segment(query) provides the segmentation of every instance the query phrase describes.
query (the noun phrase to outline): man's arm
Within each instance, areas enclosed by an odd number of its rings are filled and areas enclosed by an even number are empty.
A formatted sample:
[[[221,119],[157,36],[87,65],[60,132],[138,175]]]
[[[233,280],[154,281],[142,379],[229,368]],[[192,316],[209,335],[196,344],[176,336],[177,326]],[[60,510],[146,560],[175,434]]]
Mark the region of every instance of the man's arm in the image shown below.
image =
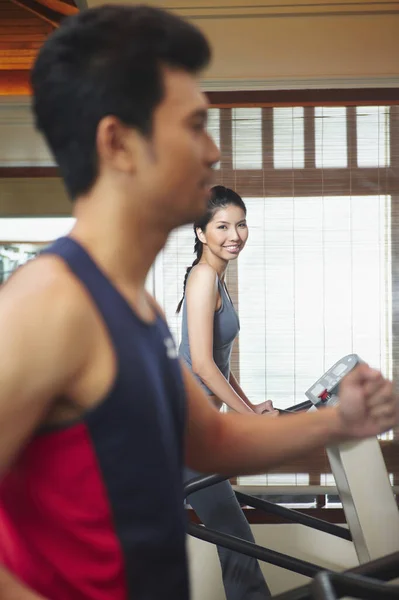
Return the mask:
[[[27,587],[16,579],[0,565],[0,598],[3,600],[49,600],[27,588]]]
[[[183,365],[188,402],[187,451],[187,466],[202,472],[215,472],[229,475],[259,473],[266,471],[301,454],[350,439],[359,439],[376,435],[393,427],[398,421],[398,400],[394,393],[392,384],[383,379],[379,373],[364,365],[360,365],[344,379],[340,387],[340,404],[336,407],[305,413],[285,416],[279,419],[268,419],[231,413],[222,414],[212,407],[187,369]]]
[[[81,291],[74,279],[64,272],[64,267],[48,257],[26,265],[9,280],[0,290],[0,330],[1,334],[0,357],[0,480],[18,453],[41,422],[55,398],[63,395],[85,364],[90,353],[87,344],[87,321],[82,314],[81,303],[75,301]],[[0,565],[0,599],[5,600],[43,600],[42,597],[18,581]]]
[[[79,290],[73,278],[63,271],[64,267],[52,261],[41,266],[42,258],[20,270],[0,291],[0,330],[1,334],[0,357],[0,478],[17,453],[43,418],[53,399],[63,394],[87,359],[87,352],[85,331],[87,326],[78,304],[74,299]]]

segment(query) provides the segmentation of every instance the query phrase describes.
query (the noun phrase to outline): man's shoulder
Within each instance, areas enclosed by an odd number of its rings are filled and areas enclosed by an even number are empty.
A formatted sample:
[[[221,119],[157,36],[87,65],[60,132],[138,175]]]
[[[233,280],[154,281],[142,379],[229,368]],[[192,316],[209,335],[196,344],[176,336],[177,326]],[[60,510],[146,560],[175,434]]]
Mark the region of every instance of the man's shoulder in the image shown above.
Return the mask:
[[[30,261],[18,269],[0,288],[0,320],[2,313],[11,319],[40,319],[53,325],[58,320],[61,327],[63,323],[71,325],[79,320],[84,321],[84,317],[90,313],[90,304],[84,289],[80,282],[73,274],[63,260],[55,255],[42,255]]]

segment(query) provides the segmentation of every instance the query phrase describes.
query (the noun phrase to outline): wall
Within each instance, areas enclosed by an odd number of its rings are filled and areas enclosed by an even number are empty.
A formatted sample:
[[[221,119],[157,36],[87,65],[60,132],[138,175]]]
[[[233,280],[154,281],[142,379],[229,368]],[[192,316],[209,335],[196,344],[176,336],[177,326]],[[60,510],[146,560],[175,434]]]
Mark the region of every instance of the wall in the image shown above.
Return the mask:
[[[322,0],[312,1],[292,0],[278,3],[273,0],[251,0],[249,9],[240,0],[148,0],[153,4],[168,7],[191,19],[208,35],[214,50],[214,60],[210,68],[204,75],[203,84],[206,89],[262,89],[342,87],[399,87],[399,2],[390,2]],[[2,97],[0,101],[0,166],[23,165],[50,165],[54,163],[40,136],[34,131],[28,98]],[[5,183],[0,178],[0,210],[2,214],[26,214],[26,209],[34,215],[44,209],[58,215],[70,211],[62,186],[56,180],[28,181],[22,183],[10,180]],[[89,0],[89,5],[100,4],[99,0]],[[25,197],[28,190],[29,200]]]
[[[69,216],[71,212],[71,204],[66,194],[61,180],[57,178],[46,179],[38,178],[0,178],[0,217],[9,216]]]
[[[170,8],[190,19],[206,33],[212,44],[215,60],[205,75],[205,82],[208,89],[291,88],[302,87],[385,86],[399,86],[399,38],[397,34],[399,23],[399,2],[383,2],[347,0],[286,0],[280,3],[273,0],[250,0],[248,8],[243,0],[150,0],[150,4]],[[88,0],[90,6],[101,4],[101,0]]]
[[[35,130],[30,105],[30,98],[18,97],[2,97],[0,101],[0,167],[13,167],[50,166],[54,165],[53,159],[41,135]],[[0,216],[19,215],[68,215],[71,211],[71,206],[60,178],[0,178]]]
[[[256,542],[270,548],[322,566],[334,570],[341,570],[352,567],[358,564],[354,549],[351,543],[299,525],[256,525],[252,526]],[[215,547],[205,542],[188,537],[188,547],[192,596],[192,600],[224,600],[225,596],[222,584],[220,568]],[[262,564],[262,569],[272,593],[276,594],[305,584],[309,581],[306,577],[269,565]]]

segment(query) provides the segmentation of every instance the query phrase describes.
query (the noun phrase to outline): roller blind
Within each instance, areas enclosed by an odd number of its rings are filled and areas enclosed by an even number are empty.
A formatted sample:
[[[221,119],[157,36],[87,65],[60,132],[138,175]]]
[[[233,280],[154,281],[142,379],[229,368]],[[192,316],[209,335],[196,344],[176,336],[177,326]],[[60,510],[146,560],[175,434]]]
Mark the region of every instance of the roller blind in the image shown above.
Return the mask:
[[[305,392],[324,371],[344,355],[354,352],[389,376],[397,376],[398,360],[397,313],[398,227],[398,108],[394,106],[293,107],[210,109],[210,132],[220,145],[222,157],[215,182],[232,187],[242,195],[248,210],[249,240],[238,261],[229,265],[228,284],[241,319],[241,330],[234,354],[233,368],[247,394],[254,403],[269,398],[281,409],[303,401]],[[185,268],[192,263],[194,238],[191,226],[173,232],[154,268],[154,293],[163,305],[176,342],[180,341],[181,318],[174,313],[181,295]],[[284,482],[307,485],[310,476],[303,474],[284,475]],[[281,484],[281,477],[275,475],[261,478],[240,478],[244,481]]]

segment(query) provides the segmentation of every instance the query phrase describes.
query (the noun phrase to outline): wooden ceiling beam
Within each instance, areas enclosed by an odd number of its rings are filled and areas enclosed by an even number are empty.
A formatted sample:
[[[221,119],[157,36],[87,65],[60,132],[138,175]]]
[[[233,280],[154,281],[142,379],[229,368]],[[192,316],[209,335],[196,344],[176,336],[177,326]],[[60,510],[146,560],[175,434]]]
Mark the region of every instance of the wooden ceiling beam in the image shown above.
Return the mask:
[[[36,0],[37,3],[42,5],[47,8],[64,16],[71,16],[79,12],[79,10],[76,6],[72,6],[72,5],[61,0]]]
[[[79,8],[58,0],[10,0],[15,4],[46,22],[57,28],[60,24],[63,18],[67,16],[71,16],[79,12]]]
[[[34,0],[10,0],[16,5],[33,14],[40,19],[50,24],[54,27],[58,28],[63,17],[56,12],[51,10],[39,3]]]

